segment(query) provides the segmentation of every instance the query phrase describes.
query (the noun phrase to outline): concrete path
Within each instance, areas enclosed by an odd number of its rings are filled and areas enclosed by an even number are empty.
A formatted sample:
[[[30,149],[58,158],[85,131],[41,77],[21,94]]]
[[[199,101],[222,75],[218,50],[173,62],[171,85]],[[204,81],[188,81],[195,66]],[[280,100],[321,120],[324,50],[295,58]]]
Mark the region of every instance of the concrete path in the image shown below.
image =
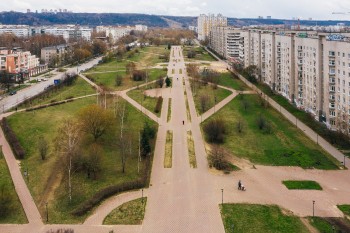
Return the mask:
[[[28,221],[30,225],[42,225],[42,219],[37,207],[24,180],[18,163],[7,141],[1,128],[0,129],[0,144],[2,147],[3,154],[5,158],[8,167],[17,193],[20,201],[22,205]],[[2,115],[1,117],[0,121],[2,119]]]

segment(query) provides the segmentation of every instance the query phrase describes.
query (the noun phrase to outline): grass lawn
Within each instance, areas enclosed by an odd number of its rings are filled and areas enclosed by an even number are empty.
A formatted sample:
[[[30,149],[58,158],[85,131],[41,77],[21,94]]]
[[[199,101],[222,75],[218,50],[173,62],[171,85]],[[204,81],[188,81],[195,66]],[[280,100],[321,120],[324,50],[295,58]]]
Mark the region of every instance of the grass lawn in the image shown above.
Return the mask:
[[[274,94],[268,86],[264,84],[258,83],[256,86],[271,98],[279,104],[289,112],[296,117],[301,121],[312,129],[330,143],[339,149],[347,151],[350,150],[350,143],[348,139],[342,135],[336,134],[338,133],[327,129],[324,124],[315,120],[313,116],[308,113],[304,111],[299,109],[288,101],[287,99],[282,96],[278,94]]]
[[[165,154],[164,155],[164,168],[171,168],[172,166],[172,156],[173,138],[173,131],[168,130],[166,136]]]
[[[168,107],[167,117],[167,121],[168,123],[171,119],[171,110],[172,102],[172,98],[169,98]]]
[[[244,204],[225,204],[221,205],[220,204],[221,214],[225,228],[225,232],[229,233],[233,232],[256,233],[256,232],[273,233],[277,232],[282,233],[304,233],[308,232],[307,228],[306,228],[298,217],[291,215],[287,215],[283,214],[281,210],[278,206],[268,205]]]
[[[158,58],[160,57],[158,56],[163,55],[168,58],[169,58],[170,52],[167,48],[168,47],[162,46],[157,47],[155,46],[151,46],[149,47],[139,48],[137,49],[141,52],[135,54],[135,55],[130,58],[126,58],[127,60],[135,62],[138,68],[141,69],[148,66],[149,67],[155,66],[158,63],[168,62],[163,59]]]
[[[338,208],[346,215],[350,217],[350,205],[346,204],[347,205],[337,205]]]
[[[299,190],[322,190],[322,187],[317,182],[309,180],[299,180],[301,181],[295,180],[289,180],[281,182],[289,189],[292,190],[296,189]]]
[[[147,197],[143,197],[145,198],[141,198],[127,202],[118,207],[114,210],[104,219],[103,224],[106,225],[141,225],[144,218],[145,213],[145,209],[147,201]]]
[[[250,159],[254,163],[266,165],[281,166],[298,166],[304,168],[331,169],[338,169],[339,162],[337,161],[314,142],[312,141],[280,114],[271,107],[264,108],[258,95],[242,95],[242,98],[236,98],[210,118],[209,120],[217,117],[225,120],[227,127],[227,135],[223,147],[234,155]],[[258,126],[257,119],[259,115],[262,116],[270,127],[270,133],[264,130],[260,130]],[[237,131],[237,126],[240,121],[243,126],[241,134]]]
[[[205,49],[199,46],[188,46],[183,49],[183,55],[185,59],[185,61],[201,60],[204,61],[216,61],[216,59],[209,54]],[[187,55],[189,51],[190,51],[193,50],[196,52],[196,56],[193,58],[188,58]]]
[[[228,72],[225,72],[220,74],[219,83],[219,85],[225,86],[239,91],[244,91],[251,90],[248,86],[237,77],[235,77],[232,73]]]
[[[157,104],[158,98],[147,96],[144,94],[145,88],[142,87],[142,88],[132,90],[127,93],[128,96],[133,99],[151,112],[155,114],[160,118],[161,112],[160,110],[157,114],[155,111],[156,106]]]
[[[196,89],[193,95],[194,100],[196,109],[198,114],[200,115],[212,108],[216,104],[220,102],[229,96],[232,92],[228,90],[217,87],[216,90],[213,86],[209,85],[203,85],[205,86],[200,85],[200,87]],[[204,98],[204,96],[207,96],[206,104],[204,105],[204,109],[202,109],[201,98]],[[216,101],[215,103],[215,99],[216,97]]]
[[[118,91],[128,89],[145,83],[145,81],[133,81],[128,75],[127,76],[125,71],[114,71],[116,72],[96,73],[88,74],[87,77],[89,77],[93,79],[93,80],[96,84],[104,86],[112,90],[116,90]],[[161,76],[162,77],[166,77],[167,72],[165,71],[167,70],[159,69],[150,69],[146,72],[148,72],[148,82],[153,81],[157,79]],[[121,75],[123,78],[122,84],[120,86],[116,86],[116,82],[115,81],[117,75]]]
[[[0,188],[4,186],[8,192],[8,196],[11,197],[10,211],[4,217],[0,217],[0,224],[23,224],[28,222],[23,209],[20,201],[15,190],[14,185],[7,166],[5,159],[1,152],[0,157]]]
[[[66,169],[62,162],[63,159],[54,151],[54,140],[61,122],[65,118],[70,117],[74,117],[81,108],[88,105],[96,102],[96,97],[91,97],[84,99],[75,101],[62,105],[51,107],[33,112],[25,112],[17,113],[8,118],[9,123],[17,135],[27,155],[23,162],[23,168],[28,168],[30,176],[29,182],[26,182],[43,217],[45,213],[45,207],[44,203],[48,201],[50,217],[50,223],[82,223],[89,213],[87,213],[79,218],[69,214],[82,203],[90,198],[97,192],[107,187],[138,179],[142,174],[137,172],[138,150],[138,143],[132,143],[133,157],[127,158],[125,174],[122,170],[120,151],[115,139],[119,129],[119,124],[113,124],[110,131],[100,138],[97,142],[102,151],[101,162],[101,169],[95,180],[88,177],[85,171],[75,171],[72,180],[73,185],[72,202],[69,201],[67,190],[67,174]],[[130,105],[126,104],[127,116],[125,122],[125,132],[138,134],[146,121],[155,128],[156,124]],[[44,136],[49,143],[50,152],[46,160],[42,161],[39,155],[37,147],[39,136]],[[141,165],[141,170],[144,168],[145,164],[143,161]],[[151,147],[154,148],[154,139],[151,143]],[[138,141],[138,135],[134,135],[136,139]],[[89,143],[84,141],[84,146]]]
[[[29,103],[24,104],[19,107],[23,108],[27,108],[31,106],[34,106],[43,104],[47,104],[51,102],[58,101],[67,100],[65,99],[83,96],[96,93],[95,89],[89,84],[86,81],[79,77],[72,86],[64,86],[60,89],[54,90],[46,95],[44,95],[40,97],[34,99],[31,104]]]
[[[188,99],[186,89],[184,89],[184,93],[186,104],[186,108],[187,118],[190,123],[191,121],[191,113],[190,112]]]
[[[193,138],[192,133],[193,132],[189,131],[187,133],[187,139],[188,149],[189,159],[190,167],[193,168],[197,168],[197,165],[195,151],[195,147]]]
[[[326,233],[330,232],[343,233],[349,232],[350,228],[350,223],[347,219],[339,218],[329,218],[313,217],[309,217],[308,219],[312,226],[316,228],[320,233]]]

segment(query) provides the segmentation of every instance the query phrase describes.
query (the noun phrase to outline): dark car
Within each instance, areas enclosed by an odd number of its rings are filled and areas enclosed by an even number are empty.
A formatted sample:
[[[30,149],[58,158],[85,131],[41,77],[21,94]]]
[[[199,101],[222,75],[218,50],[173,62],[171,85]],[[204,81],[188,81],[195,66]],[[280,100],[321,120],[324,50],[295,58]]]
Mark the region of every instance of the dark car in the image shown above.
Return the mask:
[[[18,92],[16,91],[11,91],[9,95],[11,95],[11,96],[16,94]]]

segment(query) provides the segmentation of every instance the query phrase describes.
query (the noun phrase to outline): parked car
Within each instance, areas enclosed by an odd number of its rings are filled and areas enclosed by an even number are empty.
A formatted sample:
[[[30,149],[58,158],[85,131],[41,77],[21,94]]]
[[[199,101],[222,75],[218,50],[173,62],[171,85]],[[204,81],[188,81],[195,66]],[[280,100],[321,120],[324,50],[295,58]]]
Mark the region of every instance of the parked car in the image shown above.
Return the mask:
[[[11,96],[16,94],[18,92],[16,91],[11,91],[9,95],[11,95]]]

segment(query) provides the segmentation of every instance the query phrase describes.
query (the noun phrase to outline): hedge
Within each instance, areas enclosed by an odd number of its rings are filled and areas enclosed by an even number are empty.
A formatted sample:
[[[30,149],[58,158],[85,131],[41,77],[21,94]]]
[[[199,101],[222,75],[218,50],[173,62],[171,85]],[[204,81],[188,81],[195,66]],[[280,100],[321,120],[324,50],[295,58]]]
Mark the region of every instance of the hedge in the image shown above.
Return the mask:
[[[1,126],[4,132],[6,138],[8,142],[11,147],[14,154],[17,159],[24,159],[25,155],[25,152],[20,144],[20,143],[16,135],[9,125],[6,118],[4,117],[1,121]]]
[[[125,183],[110,186],[103,189],[98,192],[90,199],[84,202],[74,210],[71,213],[76,216],[81,216],[85,214],[99,204],[105,199],[117,194],[123,192],[139,189],[146,187],[148,183],[150,174],[151,159],[147,158],[145,161],[146,163],[145,168],[143,171],[143,177],[138,179],[134,181],[130,181]]]
[[[163,98],[162,97],[158,97],[157,103],[154,110],[155,113],[159,113],[161,110],[162,105],[163,101]]]

